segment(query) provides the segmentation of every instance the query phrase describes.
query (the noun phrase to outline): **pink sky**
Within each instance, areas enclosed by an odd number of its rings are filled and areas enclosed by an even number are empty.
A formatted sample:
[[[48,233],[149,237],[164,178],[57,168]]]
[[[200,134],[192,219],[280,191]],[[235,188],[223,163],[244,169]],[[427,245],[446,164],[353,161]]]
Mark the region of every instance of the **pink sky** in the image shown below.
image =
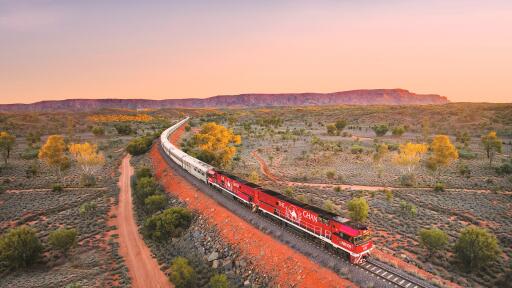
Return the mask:
[[[494,102],[512,102],[512,1],[355,1],[351,3],[336,1],[188,1],[150,1],[0,1],[0,103],[28,102],[70,98],[182,98],[258,92],[329,92],[355,89],[402,88],[418,93],[437,93],[455,101]]]

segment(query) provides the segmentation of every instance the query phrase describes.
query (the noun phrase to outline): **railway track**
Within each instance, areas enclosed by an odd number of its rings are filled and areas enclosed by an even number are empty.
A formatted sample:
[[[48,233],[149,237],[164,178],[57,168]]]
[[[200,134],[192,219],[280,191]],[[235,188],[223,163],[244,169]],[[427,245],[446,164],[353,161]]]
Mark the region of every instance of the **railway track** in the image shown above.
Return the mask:
[[[359,284],[363,285],[368,284],[367,278],[361,276],[365,274],[379,280],[381,283],[374,283],[373,287],[394,287],[417,288],[435,288],[438,286],[433,285],[377,260],[371,258],[364,263],[359,265],[352,264],[335,250],[326,246],[320,241],[282,222],[276,222],[276,218],[270,218],[260,213],[254,213],[239,201],[233,199],[226,193],[219,191],[195,178],[180,167],[167,157],[163,150],[159,147],[160,152],[170,167],[204,193],[211,197],[217,202],[254,226],[266,233],[271,235],[300,252],[314,261],[344,276],[349,273],[354,276]],[[262,220],[268,225],[261,225]],[[296,238],[295,242],[289,238]],[[350,273],[342,272],[348,270]]]

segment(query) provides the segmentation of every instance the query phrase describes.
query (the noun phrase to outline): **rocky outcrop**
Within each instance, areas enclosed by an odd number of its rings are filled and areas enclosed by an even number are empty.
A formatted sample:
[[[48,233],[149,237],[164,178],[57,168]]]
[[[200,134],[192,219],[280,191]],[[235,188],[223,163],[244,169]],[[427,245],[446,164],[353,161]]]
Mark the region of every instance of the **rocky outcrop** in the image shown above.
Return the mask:
[[[357,90],[329,93],[298,93],[221,95],[202,99],[198,98],[157,100],[141,99],[72,99],[52,101],[43,101],[30,104],[8,104],[0,105],[0,110],[5,111],[52,111],[56,110],[77,111],[87,111],[108,108],[142,109],[147,108],[178,108],[227,107],[257,107],[290,106],[337,105],[341,104],[362,105],[411,105],[444,104],[449,102],[447,98],[436,94],[416,94],[404,89],[375,89],[371,90]]]

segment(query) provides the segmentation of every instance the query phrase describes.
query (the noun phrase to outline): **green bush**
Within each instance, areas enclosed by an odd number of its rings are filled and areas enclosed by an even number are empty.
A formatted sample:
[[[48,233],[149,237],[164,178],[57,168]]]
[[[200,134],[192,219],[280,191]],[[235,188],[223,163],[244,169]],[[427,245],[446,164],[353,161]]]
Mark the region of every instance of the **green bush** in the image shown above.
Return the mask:
[[[119,135],[129,135],[133,133],[134,132],[132,128],[129,124],[123,123],[119,123],[121,124],[116,124],[114,127]]]
[[[96,184],[96,178],[94,175],[86,174],[82,174],[80,178],[80,185],[84,187],[94,187]]]
[[[416,178],[414,174],[410,173],[406,174],[405,174],[401,176],[400,177],[400,182],[402,186],[408,187],[412,187],[416,186]]]
[[[408,203],[402,200],[400,203],[400,208],[402,215],[413,217],[417,215],[417,210],[416,206],[410,203]]]
[[[79,212],[81,216],[85,216],[93,214],[96,210],[97,209],[97,205],[93,202],[88,202],[83,204],[82,204],[79,209]]]
[[[94,135],[98,137],[101,136],[105,135],[105,131],[104,127],[100,126],[96,126],[92,128],[91,131]],[[119,134],[119,131],[118,132]]]
[[[230,287],[228,279],[226,275],[224,274],[216,274],[210,278],[209,285],[210,288],[228,288]]]
[[[154,178],[150,177],[141,177],[137,182],[135,188],[134,194],[135,198],[138,203],[144,203],[144,200],[148,197],[156,194],[160,192],[160,187],[158,183],[156,182]]]
[[[338,209],[334,203],[330,200],[325,200],[323,203],[323,209],[332,213],[335,213]]]
[[[477,154],[469,150],[465,149],[458,149],[459,158],[462,159],[468,160],[475,159],[477,156]]]
[[[182,257],[177,257],[173,259],[173,260],[170,266],[169,280],[174,284],[176,288],[190,288],[195,286],[196,280],[196,273],[194,269],[190,266],[189,262],[186,258]]]
[[[169,208],[146,219],[144,223],[144,232],[147,237],[157,241],[165,241],[182,235],[189,227],[192,221],[192,213],[188,209],[180,207],[172,207],[174,208]]]
[[[383,136],[389,131],[389,127],[388,126],[384,124],[379,124],[381,125],[376,125],[372,127],[372,129],[378,138],[379,137]]]
[[[359,145],[355,144],[353,145],[352,145],[350,150],[352,154],[360,154],[364,151],[364,147],[363,147]]]
[[[484,267],[489,263],[497,259],[501,252],[496,237],[485,229],[474,226],[471,226],[463,229],[454,247],[457,258],[459,259],[466,269],[471,271]]]
[[[62,185],[58,184],[54,184],[52,187],[52,191],[55,192],[59,192],[63,191],[63,189]]]
[[[462,164],[458,166],[458,171],[461,176],[465,176],[465,177],[469,178],[471,174],[471,171],[468,165],[464,164]]]
[[[419,231],[420,244],[426,248],[429,252],[429,255],[433,255],[436,252],[444,248],[448,243],[448,237],[446,233],[441,230],[437,228],[432,228],[430,229],[423,229]]]
[[[335,175],[335,171],[334,170],[330,170],[326,172],[326,177],[329,179],[334,179]]]
[[[397,136],[399,137],[403,135],[406,131],[405,127],[403,126],[397,126],[392,129],[392,134],[393,136]]]
[[[393,198],[393,194],[392,190],[386,189],[385,188],[386,200],[389,202],[391,202]]]
[[[366,219],[368,215],[369,207],[367,202],[365,198],[361,197],[357,197],[359,198],[354,198],[347,203],[348,211],[349,209],[351,219],[358,222],[364,222]]]
[[[130,141],[126,149],[128,153],[129,153],[134,156],[141,155],[149,151],[151,147],[153,142],[153,138],[151,137],[146,136],[142,137],[136,138]]]
[[[77,233],[76,229],[60,228],[56,230],[49,233],[48,240],[49,244],[53,249],[61,251],[65,256],[71,248],[76,244],[77,238]]]
[[[21,153],[20,157],[25,160],[30,160],[35,159],[37,158],[39,153],[39,149],[38,148],[34,148],[28,147]]]
[[[26,226],[21,226],[16,228],[10,229],[0,237],[0,264],[5,263],[8,268],[17,269],[26,267],[35,262],[39,257],[43,249],[43,247],[37,237],[35,230]]]
[[[435,184],[434,191],[439,192],[444,192],[445,190],[445,188],[444,183],[438,182]]]
[[[27,178],[31,178],[37,176],[37,175],[39,172],[39,165],[37,161],[32,162],[34,163],[29,164],[25,171],[25,174]]]
[[[153,177],[151,169],[147,167],[142,167],[136,171],[136,176],[137,180],[138,180],[144,177]]]
[[[503,163],[502,165],[496,168],[496,172],[501,175],[507,175],[512,174],[512,159],[511,161]]]
[[[163,195],[151,195],[144,200],[145,209],[148,213],[152,214],[159,211],[163,210],[167,205],[167,198]]]

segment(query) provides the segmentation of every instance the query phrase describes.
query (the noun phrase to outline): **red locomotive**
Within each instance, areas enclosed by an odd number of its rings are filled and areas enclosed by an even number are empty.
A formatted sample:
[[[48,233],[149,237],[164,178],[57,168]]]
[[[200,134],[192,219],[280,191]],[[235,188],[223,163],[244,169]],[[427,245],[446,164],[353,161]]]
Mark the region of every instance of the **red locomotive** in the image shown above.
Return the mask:
[[[260,211],[287,223],[344,251],[349,255],[350,262],[355,264],[359,263],[365,259],[373,248],[373,243],[371,239],[371,234],[367,226],[353,222],[348,219],[308,204],[302,203],[294,199],[242,179],[238,177],[222,171],[212,169],[208,171],[207,180],[209,184],[230,194],[246,204],[251,206],[254,211]]]

